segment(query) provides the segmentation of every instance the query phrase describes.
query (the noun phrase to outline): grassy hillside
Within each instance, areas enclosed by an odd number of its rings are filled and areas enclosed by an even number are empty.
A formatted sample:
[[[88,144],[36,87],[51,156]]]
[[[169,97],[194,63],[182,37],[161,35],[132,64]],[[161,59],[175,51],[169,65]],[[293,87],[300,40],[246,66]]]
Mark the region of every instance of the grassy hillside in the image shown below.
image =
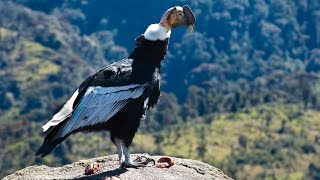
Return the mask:
[[[320,168],[320,130],[319,111],[310,110],[306,111],[300,111],[301,107],[297,105],[268,104],[253,108],[243,109],[236,113],[224,113],[217,115],[208,115],[206,124],[204,119],[199,117],[192,122],[187,122],[183,124],[167,126],[164,130],[159,131],[155,133],[147,133],[142,130],[139,131],[134,140],[132,147],[132,152],[144,152],[152,154],[161,154],[200,160],[208,163],[220,168],[227,174],[237,179],[312,179],[319,178]],[[112,154],[116,152],[115,146],[109,141],[107,133],[79,133],[70,138],[60,146],[50,155],[42,160],[36,159],[37,164],[59,165],[75,161],[80,159]],[[21,163],[29,159],[21,161],[20,157],[9,152],[13,151],[17,153],[16,148],[23,149],[29,148],[29,150],[23,153],[29,157],[37,148],[27,146],[28,143],[36,144],[40,143],[41,139],[35,137],[27,141],[23,140],[19,140],[6,147],[5,150],[7,156],[16,157],[10,161]],[[63,156],[57,159],[57,155]]]
[[[231,176],[237,179],[259,179],[263,178],[290,179],[304,179],[309,178],[316,174],[319,179],[319,170],[320,161],[319,157],[320,147],[320,124],[318,111],[301,111],[299,106],[291,105],[269,104],[254,108],[244,109],[236,113],[225,113],[208,117],[213,120],[209,123],[187,123],[182,126],[177,126],[171,127],[161,133],[160,151],[164,153],[176,156],[188,157],[202,160],[221,168]]]
[[[134,46],[134,38],[141,34],[149,24],[157,22],[164,11],[172,5],[189,4],[197,16],[196,32],[191,33],[182,28],[173,31],[167,56],[163,64],[162,96],[157,108],[149,111],[136,136],[132,148],[134,152],[148,152],[154,154],[165,154],[202,160],[220,168],[236,179],[319,179],[320,173],[320,128],[318,119],[320,110],[320,25],[319,17],[320,1],[314,0],[303,1],[297,0],[248,0],[168,1],[158,0],[147,2],[143,0],[107,1],[103,0],[87,1],[61,0],[57,1],[41,0],[2,0],[0,4],[0,157],[0,178],[9,173],[26,166],[36,164],[44,164],[54,166],[72,162],[80,159],[115,153],[115,148],[108,139],[106,132],[86,134],[78,134],[70,138],[44,159],[34,157],[34,153],[41,144],[44,136],[40,131],[41,127],[65,102],[85,77],[111,62],[125,58]]]

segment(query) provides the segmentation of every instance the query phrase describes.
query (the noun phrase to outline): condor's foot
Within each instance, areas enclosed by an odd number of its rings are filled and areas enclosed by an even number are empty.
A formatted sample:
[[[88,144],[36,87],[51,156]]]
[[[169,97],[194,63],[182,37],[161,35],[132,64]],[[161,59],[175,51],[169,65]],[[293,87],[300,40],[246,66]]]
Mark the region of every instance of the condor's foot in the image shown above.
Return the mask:
[[[128,162],[124,161],[121,166],[121,168],[134,168],[145,167],[151,162],[153,162],[153,165],[155,165],[155,160],[154,160],[151,158],[149,158],[144,156],[140,156],[138,157],[133,161],[135,162]]]
[[[147,166],[141,163],[126,162],[124,162],[121,164],[121,168],[135,168],[144,167]]]

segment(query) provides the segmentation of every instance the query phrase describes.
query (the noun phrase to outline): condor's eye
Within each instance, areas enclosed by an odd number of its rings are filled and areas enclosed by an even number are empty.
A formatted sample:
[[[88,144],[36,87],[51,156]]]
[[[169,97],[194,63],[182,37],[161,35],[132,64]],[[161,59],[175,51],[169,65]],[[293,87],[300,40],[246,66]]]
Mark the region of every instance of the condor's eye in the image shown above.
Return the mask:
[[[179,12],[179,16],[183,16],[183,13],[181,12]]]

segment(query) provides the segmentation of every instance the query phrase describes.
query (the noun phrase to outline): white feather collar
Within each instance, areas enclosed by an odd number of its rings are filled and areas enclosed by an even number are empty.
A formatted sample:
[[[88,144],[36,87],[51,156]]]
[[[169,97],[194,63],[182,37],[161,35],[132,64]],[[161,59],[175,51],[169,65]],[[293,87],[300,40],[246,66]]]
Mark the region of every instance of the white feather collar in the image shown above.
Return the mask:
[[[149,40],[153,41],[160,40],[164,40],[168,38],[170,38],[171,32],[171,30],[169,30],[168,33],[166,27],[162,26],[158,24],[151,24],[146,30],[144,34],[144,37]]]

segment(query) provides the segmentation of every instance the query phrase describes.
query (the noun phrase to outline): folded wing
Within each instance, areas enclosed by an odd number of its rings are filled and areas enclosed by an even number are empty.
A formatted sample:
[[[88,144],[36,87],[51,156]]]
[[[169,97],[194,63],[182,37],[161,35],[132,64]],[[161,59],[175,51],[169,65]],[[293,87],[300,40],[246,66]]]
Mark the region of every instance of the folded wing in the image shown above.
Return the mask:
[[[52,119],[44,125],[42,127],[43,132],[45,132],[52,127],[56,126],[57,125],[72,115],[73,108],[73,104],[79,93],[77,89],[69,100],[68,100],[60,111],[54,115]]]
[[[66,135],[80,128],[91,126],[107,122],[113,116],[118,112],[127,104],[132,100],[141,97],[145,89],[145,85],[133,84],[132,85],[112,87],[102,87],[98,86],[96,87],[90,86],[80,101],[69,120],[62,126],[53,139],[57,139]]]

